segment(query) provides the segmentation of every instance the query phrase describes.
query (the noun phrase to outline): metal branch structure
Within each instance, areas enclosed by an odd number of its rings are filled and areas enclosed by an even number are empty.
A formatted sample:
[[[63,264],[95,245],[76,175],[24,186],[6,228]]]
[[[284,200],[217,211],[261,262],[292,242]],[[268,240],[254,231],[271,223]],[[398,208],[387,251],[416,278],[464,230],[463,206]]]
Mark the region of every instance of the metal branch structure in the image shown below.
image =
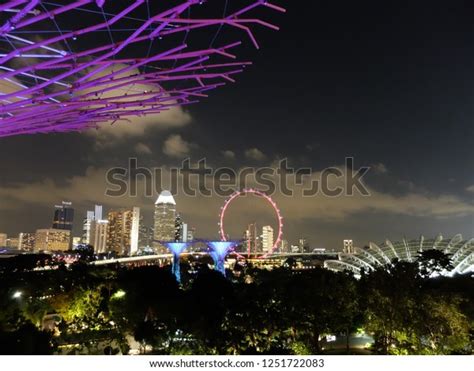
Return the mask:
[[[232,241],[208,241],[207,243],[209,247],[210,251],[210,256],[213,258],[215,270],[219,272],[225,276],[225,265],[224,267],[226,257],[233,251],[238,242]]]
[[[237,62],[234,52],[242,43],[242,35],[258,49],[254,28],[258,25],[278,31],[276,26],[253,15],[262,7],[279,12],[286,10],[266,0],[180,0],[160,1],[138,0],[119,1],[105,0],[8,0],[0,5],[0,137],[23,134],[80,131],[106,123],[111,124],[138,116],[155,115],[175,107],[194,103],[207,96],[209,91],[234,81],[234,76],[242,71],[251,62]]]
[[[193,243],[191,242],[159,242],[162,244],[169,250],[170,250],[173,255],[172,269],[172,273],[175,277],[177,282],[181,284],[180,263],[180,257],[183,252]]]

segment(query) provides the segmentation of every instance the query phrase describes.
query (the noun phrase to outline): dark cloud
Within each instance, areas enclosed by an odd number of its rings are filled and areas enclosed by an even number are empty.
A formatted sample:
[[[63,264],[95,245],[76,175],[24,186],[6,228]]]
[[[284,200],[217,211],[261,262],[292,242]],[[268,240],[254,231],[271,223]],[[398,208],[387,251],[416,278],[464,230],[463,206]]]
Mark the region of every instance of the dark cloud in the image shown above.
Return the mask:
[[[338,2],[296,1],[284,2],[289,14],[273,20],[281,26],[281,32],[257,32],[262,50],[245,49],[242,54],[255,62],[239,77],[237,82],[212,93],[198,105],[173,109],[158,116],[136,118],[83,133],[26,136],[0,139],[0,231],[15,233],[49,225],[54,204],[64,199],[72,200],[78,210],[78,218],[97,201],[111,207],[137,205],[143,207],[147,223],[151,223],[153,200],[144,197],[111,199],[104,196],[104,171],[115,166],[127,167],[128,158],[138,156],[141,166],[169,168],[191,154],[195,160],[204,157],[215,166],[230,165],[237,169],[249,164],[265,164],[279,158],[289,158],[294,167],[307,167],[319,171],[326,167],[344,163],[345,157],[354,157],[357,166],[372,165],[367,181],[373,196],[331,199],[319,197],[312,199],[275,197],[285,217],[285,231],[291,240],[305,234],[316,245],[338,247],[343,238],[353,238],[361,242],[408,236],[463,233],[467,239],[472,237],[473,215],[472,194],[474,158],[472,151],[474,140],[472,89],[474,77],[472,20],[474,5],[466,2],[419,1],[402,4],[398,1],[371,1],[362,2],[346,1]],[[217,235],[217,216],[222,198],[188,198],[177,194],[178,207],[203,236]],[[265,203],[235,204],[232,234],[238,234],[246,222],[271,217]]]

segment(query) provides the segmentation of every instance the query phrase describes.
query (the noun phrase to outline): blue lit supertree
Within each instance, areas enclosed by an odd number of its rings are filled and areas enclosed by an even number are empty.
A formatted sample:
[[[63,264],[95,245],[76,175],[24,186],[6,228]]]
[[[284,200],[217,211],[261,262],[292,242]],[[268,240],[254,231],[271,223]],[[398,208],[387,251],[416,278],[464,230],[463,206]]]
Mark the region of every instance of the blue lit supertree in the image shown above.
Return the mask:
[[[215,269],[221,273],[225,276],[225,269],[224,265],[226,256],[233,251],[238,242],[232,241],[208,241],[207,243],[209,247],[210,251],[210,255],[214,261]]]
[[[180,257],[184,250],[192,244],[189,242],[160,242],[165,246],[171,251],[173,255],[172,268],[172,272],[174,275],[178,283],[181,283],[180,266]]]

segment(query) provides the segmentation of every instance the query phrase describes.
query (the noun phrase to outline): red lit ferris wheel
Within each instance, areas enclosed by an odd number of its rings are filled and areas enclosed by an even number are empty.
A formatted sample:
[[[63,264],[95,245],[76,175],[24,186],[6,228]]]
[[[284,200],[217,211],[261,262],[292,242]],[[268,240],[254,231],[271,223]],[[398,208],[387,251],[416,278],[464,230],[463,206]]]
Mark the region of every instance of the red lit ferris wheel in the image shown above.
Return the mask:
[[[280,244],[282,240],[283,234],[283,218],[277,205],[275,201],[269,196],[263,192],[256,189],[251,188],[249,189],[243,189],[243,190],[234,192],[225,202],[220,211],[219,220],[220,236],[223,241],[227,241],[227,234],[225,233],[224,222],[226,213],[228,208],[230,204],[240,196],[249,195],[254,195],[260,197],[266,201],[272,208],[276,217],[278,225],[277,237],[272,246],[270,250],[263,255],[263,258],[273,253],[277,249]]]

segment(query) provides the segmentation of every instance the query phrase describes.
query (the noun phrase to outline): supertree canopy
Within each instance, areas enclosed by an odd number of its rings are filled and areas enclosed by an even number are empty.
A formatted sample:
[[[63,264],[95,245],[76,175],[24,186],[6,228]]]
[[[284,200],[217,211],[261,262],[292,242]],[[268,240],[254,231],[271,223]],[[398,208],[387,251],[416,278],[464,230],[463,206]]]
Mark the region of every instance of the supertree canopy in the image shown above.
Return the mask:
[[[181,283],[180,262],[180,257],[183,252],[193,243],[189,242],[160,242],[164,245],[170,250],[173,255],[172,268],[172,273],[175,277],[178,283]]]
[[[243,49],[241,39],[259,48],[254,31],[257,25],[278,30],[275,25],[262,20],[260,10],[266,8],[284,13],[284,9],[266,0],[125,0],[121,1],[103,0],[8,0],[0,4],[0,137],[20,134],[77,131],[107,123],[111,124],[138,116],[153,115],[176,106],[191,104],[206,96],[207,92],[234,80],[234,76],[243,70],[250,62],[237,61],[235,53]]]
[[[214,262],[215,270],[219,272],[225,276],[225,266],[224,266],[227,255],[231,253],[237,244],[237,242],[233,241],[207,241],[210,250],[210,254]]]

